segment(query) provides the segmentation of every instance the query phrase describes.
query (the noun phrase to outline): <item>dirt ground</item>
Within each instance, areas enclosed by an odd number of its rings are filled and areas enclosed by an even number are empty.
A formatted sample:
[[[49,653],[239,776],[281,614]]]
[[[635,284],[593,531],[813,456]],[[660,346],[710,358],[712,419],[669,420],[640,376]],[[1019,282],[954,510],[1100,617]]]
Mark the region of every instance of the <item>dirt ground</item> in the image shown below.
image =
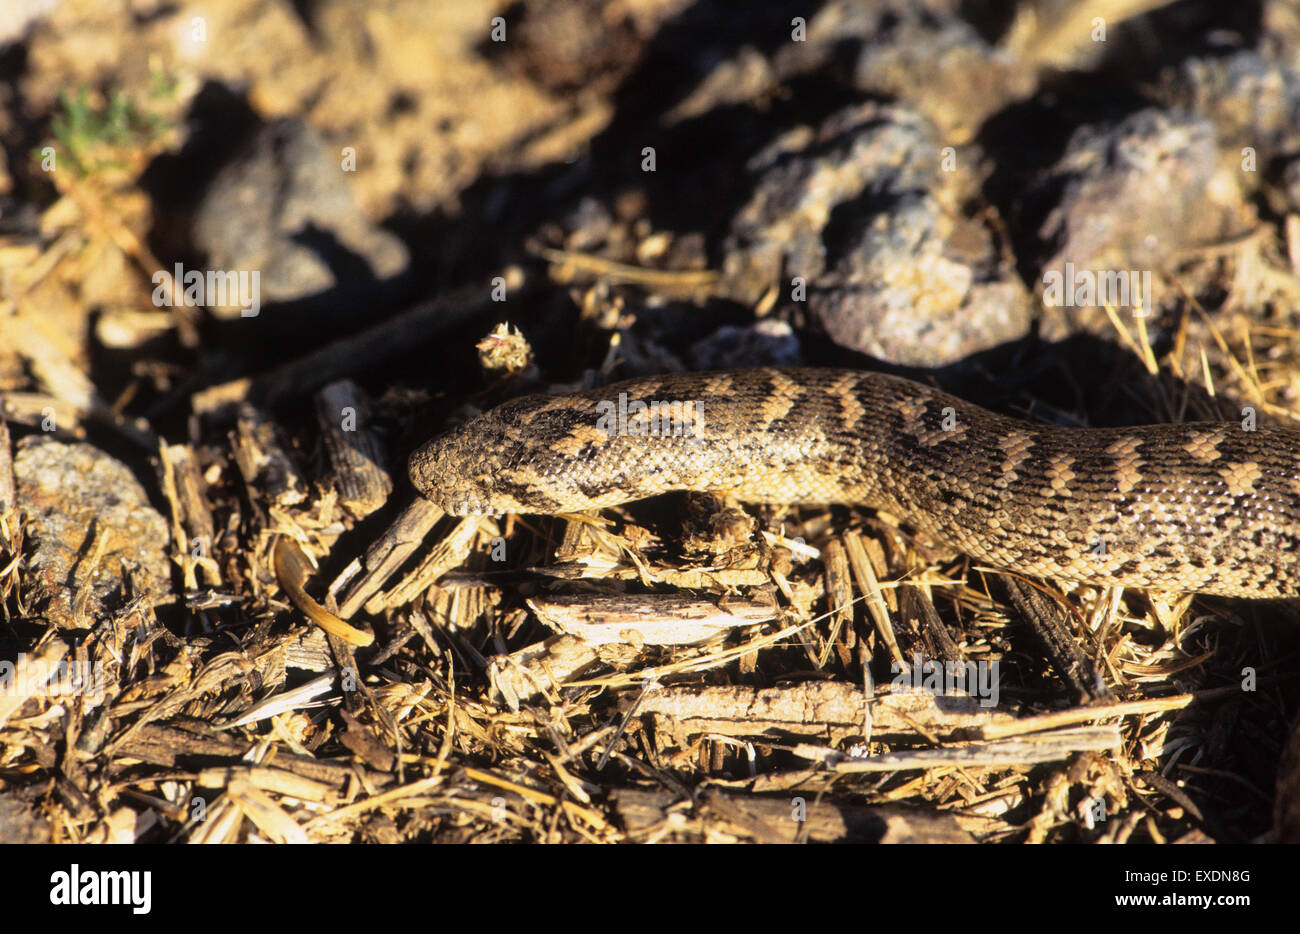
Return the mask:
[[[1264,842],[1300,839],[1300,615],[1293,601],[1253,601],[1045,581],[982,565],[869,508],[741,505],[684,492],[585,515],[453,519],[424,511],[405,470],[409,452],[440,431],[517,394],[580,388],[665,371],[804,364],[890,370],[1016,417],[1080,427],[1214,419],[1300,427],[1300,14],[1288,3],[875,0],[730,4],[705,0],[206,0],[18,0],[0,19],[0,840],[7,842]],[[1054,301],[1049,272],[1068,269],[1130,271],[1154,296],[1137,311],[1096,300]],[[327,634],[301,611],[305,592],[356,627]],[[407,547],[378,552],[390,529]]]

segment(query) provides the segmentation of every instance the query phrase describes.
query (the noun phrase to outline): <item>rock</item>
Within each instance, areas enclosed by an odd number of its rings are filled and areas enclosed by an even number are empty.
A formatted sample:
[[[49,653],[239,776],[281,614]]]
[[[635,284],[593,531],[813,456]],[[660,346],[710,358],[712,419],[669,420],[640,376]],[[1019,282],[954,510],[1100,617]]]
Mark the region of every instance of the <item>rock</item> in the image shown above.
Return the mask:
[[[19,510],[25,514],[27,545],[31,550],[23,576],[26,599],[35,611],[63,628],[89,628],[122,607],[130,597],[140,595],[153,605],[171,599],[170,567],[166,550],[169,539],[167,521],[150,506],[144,490],[126,466],[86,443],[64,443],[39,434],[19,440],[13,462]]]
[[[799,366],[804,364],[799,340],[788,323],[774,319],[764,319],[746,327],[725,324],[708,337],[695,343],[690,349],[691,364],[694,370],[728,369],[752,366]]]
[[[398,237],[371,224],[354,201],[341,166],[343,155],[329,152],[315,132],[300,120],[285,118],[263,127],[231,163],[219,173],[202,200],[193,228],[196,245],[206,253],[209,269],[259,272],[261,304],[309,300],[323,311],[345,312],[373,306],[377,286],[397,280],[409,267],[409,252]],[[233,302],[210,309],[220,317],[239,318],[242,308]]]
[[[524,0],[513,8],[504,49],[509,52],[509,62],[514,69],[553,93],[565,93],[580,89],[588,93],[614,88],[642,56],[642,44],[631,15],[616,13],[601,0]]]
[[[38,789],[18,787],[0,795],[0,844],[49,844],[53,842],[50,824],[42,812],[41,795]]]
[[[1015,278],[995,279],[998,260],[984,231],[971,223],[951,217],[930,194],[907,195],[891,208],[873,216],[841,260],[810,290],[809,305],[831,338],[838,344],[901,365],[936,367],[960,360],[972,354],[1024,336],[1031,325],[1025,290]],[[957,244],[962,227],[986,251],[963,256]]]
[[[782,80],[840,70],[836,63],[852,64],[852,86],[863,94],[897,100],[924,114],[940,128],[945,139],[970,139],[986,118],[1013,100],[1031,96],[1035,86],[1035,68],[982,39],[972,24],[954,12],[932,4],[918,4],[909,0],[873,0],[869,2],[832,0],[821,7],[808,23],[806,40],[788,43],[775,50],[775,69]]]
[[[1164,76],[1160,96],[1168,106],[1204,116],[1214,124],[1218,139],[1226,147],[1235,151],[1248,146],[1256,150],[1261,171],[1271,157],[1300,148],[1300,78],[1295,69],[1252,50],[1244,50],[1228,56],[1192,59]]]
[[[1300,157],[1287,162],[1282,174],[1282,186],[1290,209],[1294,212],[1300,211]]]
[[[861,92],[894,96],[925,114],[943,130],[945,139],[966,139],[972,137],[988,117],[1011,101],[1031,95],[1035,88],[1034,68],[984,41],[971,24],[956,17],[933,22],[923,6],[907,4],[910,15],[870,36],[862,48],[855,67],[854,84]]]
[[[1157,303],[1163,290],[1159,271],[1171,268],[1188,247],[1215,242],[1254,228],[1254,213],[1246,206],[1234,172],[1220,163],[1214,126],[1205,118],[1146,108],[1112,125],[1084,127],[1075,133],[1061,158],[1033,187],[1025,201],[1051,204],[1036,233],[1046,255],[1037,287],[1041,293],[1054,273],[1077,281],[1081,274],[1100,282],[1106,276],[1121,273],[1137,283],[1149,272],[1153,295],[1149,304]],[[1052,340],[1080,331],[1107,333],[1111,328],[1098,300],[1066,300],[1062,307],[1049,307],[1042,334]]]
[[[834,341],[845,347],[902,365],[939,366],[1026,334],[1030,324],[1027,296],[1016,277],[1003,267],[988,230],[951,209],[940,162],[944,158],[930,122],[903,108],[870,103],[837,112],[815,131],[803,127],[785,135],[751,161],[749,168],[759,176],[753,197],[736,216],[725,250],[722,289],[739,300],[752,304],[776,283],[795,301],[802,301],[792,280],[797,276],[805,282],[807,307]]]
[[[1167,106],[1184,109],[1212,121],[1225,164],[1238,170],[1237,177],[1242,187],[1251,190],[1262,187],[1268,197],[1275,164],[1281,166],[1285,204],[1271,205],[1279,213],[1300,211],[1300,191],[1291,168],[1300,149],[1300,76],[1295,69],[1253,50],[1242,50],[1229,56],[1193,59],[1164,75],[1159,97]]]
[[[22,40],[26,35],[31,26],[54,11],[59,4],[59,0],[6,0],[0,7],[0,50]]]

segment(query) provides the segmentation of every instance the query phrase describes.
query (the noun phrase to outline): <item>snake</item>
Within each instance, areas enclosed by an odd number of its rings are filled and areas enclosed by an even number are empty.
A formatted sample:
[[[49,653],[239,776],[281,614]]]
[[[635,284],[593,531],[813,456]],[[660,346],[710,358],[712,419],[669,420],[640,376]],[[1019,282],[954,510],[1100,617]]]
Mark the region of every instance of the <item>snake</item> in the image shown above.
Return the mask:
[[[407,467],[416,491],[453,516],[522,514],[557,515],[611,507],[673,491],[699,491],[765,505],[845,505],[885,511],[909,527],[995,568],[1077,583],[1258,599],[1300,596],[1300,430],[1235,421],[1166,423],[1134,427],[1076,427],[1031,422],[990,411],[924,384],[885,373],[813,367],[675,373],[632,379],[581,392],[520,396],[472,417],[412,451]]]

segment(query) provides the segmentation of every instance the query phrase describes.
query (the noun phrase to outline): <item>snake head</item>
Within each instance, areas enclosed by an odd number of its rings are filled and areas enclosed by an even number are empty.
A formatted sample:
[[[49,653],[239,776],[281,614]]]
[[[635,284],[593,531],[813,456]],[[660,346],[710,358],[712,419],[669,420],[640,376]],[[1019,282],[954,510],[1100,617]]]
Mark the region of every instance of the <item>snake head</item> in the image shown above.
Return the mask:
[[[618,415],[610,396],[619,386],[560,396],[533,395],[516,398],[474,418],[417,449],[410,457],[409,470],[414,485],[420,493],[451,515],[497,515],[509,513],[548,515],[597,509],[651,496],[672,489],[691,488],[691,470],[683,478],[682,467],[697,451],[698,440],[661,415],[656,422],[637,409]],[[692,428],[704,424],[699,410],[692,407]]]
[[[494,430],[495,420],[479,416],[418,447],[409,458],[409,473],[413,484],[419,493],[452,516],[495,515],[523,511],[509,496],[496,489],[495,477],[502,476],[507,453],[501,432]]]
[[[562,494],[565,485],[560,479],[573,476],[576,462],[581,460],[570,439],[580,418],[572,405],[565,405],[552,396],[532,395],[517,398],[469,420],[414,450],[409,461],[409,473],[417,491],[451,515],[552,514],[588,505],[580,493]]]

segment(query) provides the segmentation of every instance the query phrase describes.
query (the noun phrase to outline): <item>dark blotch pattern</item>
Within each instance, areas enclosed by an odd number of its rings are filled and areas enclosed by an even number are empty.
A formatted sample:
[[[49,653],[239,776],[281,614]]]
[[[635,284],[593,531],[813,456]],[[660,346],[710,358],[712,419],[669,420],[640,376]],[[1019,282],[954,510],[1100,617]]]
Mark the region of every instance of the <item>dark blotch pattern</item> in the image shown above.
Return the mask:
[[[881,374],[810,368],[760,369],[651,377],[566,396],[531,396],[511,401],[424,445],[411,456],[411,479],[424,495],[453,513],[549,513],[599,508],[675,490],[717,491],[754,503],[854,504],[884,510],[984,562],[1030,574],[1096,583],[1258,598],[1300,595],[1300,431],[1265,426],[1249,432],[1233,422],[1076,429],[1034,424],[995,414],[923,385]],[[695,438],[595,434],[598,402],[616,401],[622,392],[631,400],[702,404],[705,430]],[[1016,432],[1028,438],[1025,457],[1005,480],[1006,446]],[[944,435],[944,407],[952,407],[961,434]],[[1224,480],[1258,474],[1246,493]],[[1195,441],[1207,432],[1216,438],[1211,449]],[[1193,456],[1191,450],[1212,451],[1212,460]],[[1135,455],[1118,461],[1111,447]]]

